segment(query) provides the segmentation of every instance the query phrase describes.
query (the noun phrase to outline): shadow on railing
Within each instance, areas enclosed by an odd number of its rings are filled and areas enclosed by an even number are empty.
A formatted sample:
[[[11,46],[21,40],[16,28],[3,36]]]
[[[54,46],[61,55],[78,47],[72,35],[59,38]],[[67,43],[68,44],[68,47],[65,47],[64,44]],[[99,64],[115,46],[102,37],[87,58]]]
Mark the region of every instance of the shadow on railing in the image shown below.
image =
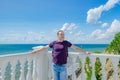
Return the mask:
[[[0,58],[0,80],[51,80],[53,79],[52,70],[52,58],[51,51],[47,51],[47,50],[35,54],[25,53],[16,54],[8,55],[1,55]],[[91,80],[105,80],[109,79],[114,80],[118,80],[120,71],[119,63],[120,55],[114,55],[100,54],[96,54],[86,55],[81,53],[75,52],[69,52],[68,62],[67,65],[67,69],[68,79],[71,80],[84,80],[82,79]]]

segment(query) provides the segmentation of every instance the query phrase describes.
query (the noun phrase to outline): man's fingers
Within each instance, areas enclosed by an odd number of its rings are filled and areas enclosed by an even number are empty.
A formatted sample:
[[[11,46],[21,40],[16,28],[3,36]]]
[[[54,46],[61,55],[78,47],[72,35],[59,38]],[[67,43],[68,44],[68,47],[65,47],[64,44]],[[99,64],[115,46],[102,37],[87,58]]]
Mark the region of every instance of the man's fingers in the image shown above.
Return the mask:
[[[88,52],[89,55],[93,53]]]
[[[85,53],[86,55],[90,55],[91,53],[86,51]]]
[[[35,50],[31,51],[32,54],[37,53],[37,52],[38,51]]]

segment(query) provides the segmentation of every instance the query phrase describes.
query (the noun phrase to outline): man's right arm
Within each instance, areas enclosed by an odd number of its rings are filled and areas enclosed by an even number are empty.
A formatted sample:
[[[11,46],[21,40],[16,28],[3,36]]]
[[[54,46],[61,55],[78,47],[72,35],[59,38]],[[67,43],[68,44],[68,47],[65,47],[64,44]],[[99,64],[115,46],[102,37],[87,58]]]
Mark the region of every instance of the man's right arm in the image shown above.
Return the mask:
[[[41,48],[37,49],[36,49],[31,52],[32,54],[37,53],[41,51],[47,50],[49,47],[50,49],[49,45],[47,45]]]

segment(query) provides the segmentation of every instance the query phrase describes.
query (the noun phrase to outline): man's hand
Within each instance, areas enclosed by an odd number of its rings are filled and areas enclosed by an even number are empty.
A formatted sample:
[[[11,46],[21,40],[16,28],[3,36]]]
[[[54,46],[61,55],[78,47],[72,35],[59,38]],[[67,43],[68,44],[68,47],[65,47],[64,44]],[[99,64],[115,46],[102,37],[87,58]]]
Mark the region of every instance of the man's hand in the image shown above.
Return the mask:
[[[84,53],[88,55],[93,54],[89,52],[86,52]]]
[[[34,54],[40,51],[38,50],[34,50],[29,53]]]
[[[49,46],[49,45],[42,47],[41,47],[30,52],[30,53],[34,54],[39,52],[40,51],[46,50],[50,47]]]

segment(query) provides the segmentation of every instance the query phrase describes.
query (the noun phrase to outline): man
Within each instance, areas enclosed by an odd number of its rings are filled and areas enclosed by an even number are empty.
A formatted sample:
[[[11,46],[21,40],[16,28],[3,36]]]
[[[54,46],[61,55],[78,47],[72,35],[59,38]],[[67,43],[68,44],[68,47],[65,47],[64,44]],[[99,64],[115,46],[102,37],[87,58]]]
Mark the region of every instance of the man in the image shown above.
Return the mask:
[[[54,80],[67,80],[67,71],[66,67],[68,52],[68,47],[70,47],[80,52],[82,52],[86,54],[90,54],[90,53],[85,51],[69,42],[70,41],[64,40],[65,35],[64,32],[65,31],[59,30],[57,33],[58,40],[52,42],[48,45],[40,49],[34,50],[33,49],[32,53],[36,53],[40,51],[45,50],[49,48],[53,48],[52,54],[53,60],[52,58],[53,63],[52,68],[53,66]]]

